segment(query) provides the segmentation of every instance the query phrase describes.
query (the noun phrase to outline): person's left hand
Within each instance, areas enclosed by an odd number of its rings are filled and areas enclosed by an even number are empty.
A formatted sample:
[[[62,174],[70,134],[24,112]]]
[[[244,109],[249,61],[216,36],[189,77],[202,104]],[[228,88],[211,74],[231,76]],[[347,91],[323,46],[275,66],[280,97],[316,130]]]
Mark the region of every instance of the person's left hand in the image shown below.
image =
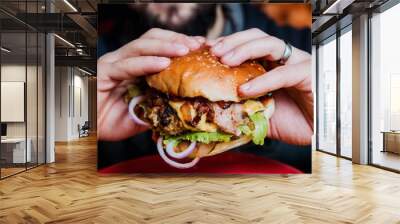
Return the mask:
[[[240,86],[238,90],[241,95],[247,97],[257,97],[272,92],[275,100],[275,111],[270,120],[270,127],[268,133],[268,137],[286,142],[290,144],[303,145],[311,144],[311,139],[313,132],[313,97],[311,83],[311,55],[294,47],[292,47],[292,54],[285,65],[277,67],[258,77]],[[281,40],[265,33],[258,29],[250,29],[245,31],[239,32],[225,37],[221,37],[215,40],[210,40],[206,42],[211,48],[211,52],[220,58],[221,62],[229,66],[237,66],[249,59],[258,59],[272,61],[277,61],[282,57],[285,49],[285,43]]]
[[[108,141],[118,141],[126,139],[135,135],[149,128],[135,122],[130,118],[128,110],[128,104],[124,101],[124,97],[130,84],[132,84],[138,77],[153,74],[161,71],[169,66],[171,57],[182,56],[187,54],[190,50],[194,50],[200,47],[205,40],[201,37],[193,37],[167,30],[156,28],[152,28],[137,39],[133,40],[120,48],[104,55],[98,59],[97,64],[98,77],[97,86],[98,139]]]

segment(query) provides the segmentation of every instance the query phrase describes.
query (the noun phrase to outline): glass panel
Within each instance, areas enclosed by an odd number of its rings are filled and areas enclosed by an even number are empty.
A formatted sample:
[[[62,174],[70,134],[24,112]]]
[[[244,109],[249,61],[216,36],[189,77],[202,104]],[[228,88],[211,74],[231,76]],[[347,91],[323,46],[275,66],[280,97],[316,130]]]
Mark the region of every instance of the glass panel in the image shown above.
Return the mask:
[[[31,151],[27,166],[29,168],[37,166],[38,154],[37,131],[38,133],[38,121],[37,116],[38,110],[37,106],[38,102],[37,97],[38,99],[37,89],[38,91],[37,83],[38,65],[38,36],[36,31],[28,29],[27,32],[27,74],[26,87],[27,95],[26,101],[27,109],[27,142],[28,146],[27,149]],[[27,4],[26,11],[29,15],[38,12],[38,6],[37,1],[28,1]],[[33,20],[37,20],[38,17],[28,17],[34,25],[38,21],[32,21]]]
[[[45,35],[31,29],[23,23],[12,18],[0,11],[0,19],[7,19],[7,23],[0,23],[1,38],[1,84],[2,96],[0,109],[2,113],[2,142],[0,149],[0,168],[1,178],[25,170],[26,167],[32,167],[45,162],[45,76],[44,72],[45,58]],[[30,15],[32,17],[25,17],[25,12],[29,14],[36,13],[43,13],[45,10],[45,0],[35,1],[0,1],[0,7],[4,8],[11,12],[23,20],[26,18],[31,19],[37,19],[38,17]],[[30,21],[34,23],[38,21]]]
[[[318,127],[318,149],[332,153],[336,153],[336,39],[333,40],[325,44],[321,45],[318,49],[319,62],[318,71],[318,85],[319,90],[318,95],[318,120],[319,118]]]
[[[371,127],[372,147],[372,163],[393,169],[400,170],[400,105],[399,101],[400,91],[400,66],[398,54],[400,51],[400,34],[397,29],[393,29],[393,27],[398,27],[398,21],[400,21],[400,5],[397,5],[392,8],[380,14],[374,15],[371,20],[372,24],[372,69],[371,86],[372,90],[371,107],[371,119],[372,123]]]
[[[341,155],[351,158],[352,156],[352,34],[351,30],[341,35],[340,40],[340,70],[340,109],[341,131]]]
[[[28,147],[27,149],[31,151],[30,155],[30,159],[28,161],[28,167],[32,167],[37,165],[38,156],[37,152],[38,148],[37,139],[38,126],[37,111],[38,98],[37,91],[38,90],[37,83],[37,77],[38,69],[37,65],[38,61],[37,43],[38,39],[36,32],[31,32],[26,34],[28,39],[27,44],[27,60],[28,58],[27,65],[27,96],[26,100],[27,106],[27,139]]]
[[[2,47],[7,49],[7,51],[1,50],[1,120],[3,127],[1,146],[2,168],[1,172],[3,177],[25,170],[26,160],[30,161],[31,150],[26,151],[26,131],[25,108],[26,71],[26,32],[21,33],[1,33],[1,43]]]
[[[45,35],[39,32],[38,39],[38,62],[39,60],[38,67],[38,75],[37,79],[38,83],[38,163],[41,164],[45,163],[45,56],[46,58],[45,49]]]

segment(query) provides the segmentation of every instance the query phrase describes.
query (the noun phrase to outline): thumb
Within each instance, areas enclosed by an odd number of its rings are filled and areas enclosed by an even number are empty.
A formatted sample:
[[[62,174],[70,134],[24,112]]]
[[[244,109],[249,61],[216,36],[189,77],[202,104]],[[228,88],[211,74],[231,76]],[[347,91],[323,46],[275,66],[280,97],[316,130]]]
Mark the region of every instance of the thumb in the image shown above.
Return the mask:
[[[244,97],[256,97],[261,96],[273,91],[283,88],[287,88],[292,87],[297,89],[301,91],[311,91],[311,60],[307,60],[297,64],[287,65],[281,66],[269,71],[263,75],[257,77],[244,84],[239,87],[239,94]]]

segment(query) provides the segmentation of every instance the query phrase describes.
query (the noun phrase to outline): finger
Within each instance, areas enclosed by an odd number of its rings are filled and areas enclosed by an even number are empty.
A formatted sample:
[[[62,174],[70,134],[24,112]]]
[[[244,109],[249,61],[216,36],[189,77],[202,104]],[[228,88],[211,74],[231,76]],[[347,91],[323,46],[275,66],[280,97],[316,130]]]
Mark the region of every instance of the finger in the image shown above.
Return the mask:
[[[200,43],[195,39],[197,38],[190,37],[186,35],[171,31],[158,28],[152,28],[140,37],[145,38],[157,39],[166,41],[175,42],[182,44],[186,46],[192,50],[194,50],[200,47]]]
[[[137,56],[163,56],[167,57],[182,56],[189,52],[189,48],[182,44],[178,43],[172,43],[167,41],[155,39],[147,39],[141,38],[133,41],[125,45],[117,50],[112,52],[107,55],[107,62],[113,62],[124,59]]]
[[[129,80],[135,77],[154,73],[159,72],[167,67],[170,63],[170,59],[164,57],[144,56],[129,58],[115,62],[104,67],[101,72],[107,78],[114,80],[122,81],[125,80]]]
[[[293,87],[301,91],[311,91],[311,61],[309,60],[298,64],[281,66],[274,69],[268,72],[261,76],[259,76],[240,86],[239,89],[239,95],[246,97],[256,97],[264,95],[268,93],[282,88],[286,88]]]
[[[213,46],[224,38],[225,37],[220,37],[216,39],[211,39],[207,40],[205,44],[208,46]]]
[[[205,37],[201,36],[193,36],[201,45],[205,43],[206,41]]]
[[[244,62],[251,59],[255,59],[265,57],[267,57],[268,60],[275,61],[280,59],[285,49],[285,45],[284,41],[274,37],[269,36],[263,37],[255,40],[251,40],[240,45],[225,54],[221,56],[221,62],[227,65],[231,66],[235,66],[239,65]]]
[[[127,90],[122,88],[117,90],[112,94],[108,97],[107,102],[103,102],[98,108],[99,113],[98,118],[98,129],[102,130],[99,134],[98,138],[103,140],[112,141],[117,141],[128,138],[138,133],[147,129],[146,127],[136,124],[130,117],[128,113],[128,105],[120,99],[121,97]],[[119,92],[116,95],[115,92]]]
[[[251,59],[255,59],[264,57],[268,60],[272,61],[276,61],[280,59],[284,53],[285,47],[285,43],[284,41],[272,36],[269,36],[249,41],[241,45],[221,56],[221,61],[225,64],[231,66],[235,66],[239,65],[245,61]],[[310,54],[304,51],[298,49],[292,46],[292,53],[288,60],[284,63],[288,65],[300,63],[306,61],[310,59]]]
[[[257,39],[259,38],[268,36],[269,35],[265,33],[258,29],[254,28],[252,29],[251,29],[235,33],[231,35],[226,37],[221,40],[211,48],[212,53],[219,57],[227,52],[244,43],[249,41],[250,40]]]

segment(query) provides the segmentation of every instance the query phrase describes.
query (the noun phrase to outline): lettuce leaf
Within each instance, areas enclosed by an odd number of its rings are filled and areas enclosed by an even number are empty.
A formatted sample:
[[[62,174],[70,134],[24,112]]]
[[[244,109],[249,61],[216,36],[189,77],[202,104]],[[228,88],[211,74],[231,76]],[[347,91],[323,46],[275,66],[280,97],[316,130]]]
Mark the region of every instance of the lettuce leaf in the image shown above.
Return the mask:
[[[267,135],[267,132],[268,124],[267,120],[262,112],[258,112],[249,116],[251,121],[253,122],[255,127],[253,131],[252,132],[252,139],[254,143],[255,144],[259,145],[263,145],[264,143],[264,139]]]
[[[238,128],[241,132],[242,133],[247,136],[251,136],[252,134],[252,130],[248,127],[250,126],[244,125],[240,125]]]
[[[218,132],[193,132],[174,136],[164,136],[164,144],[168,144],[172,142],[174,146],[177,146],[180,142],[185,141],[194,141],[203,143],[208,144],[212,142],[227,142],[231,140],[232,135]],[[238,126],[238,128],[244,135],[248,136],[252,136],[252,140],[255,144],[260,145],[264,145],[264,140],[267,134],[268,122],[263,113],[264,112],[258,112],[250,115],[250,119],[254,125],[254,130],[251,130],[249,126],[245,125]]]
[[[212,142],[228,142],[232,136],[232,135],[216,132],[190,132],[192,133],[181,134],[183,135],[171,136],[165,136],[164,144],[168,144],[172,141],[174,142],[174,146],[175,146],[180,143],[178,142],[185,141],[194,141],[203,143],[208,144]]]

